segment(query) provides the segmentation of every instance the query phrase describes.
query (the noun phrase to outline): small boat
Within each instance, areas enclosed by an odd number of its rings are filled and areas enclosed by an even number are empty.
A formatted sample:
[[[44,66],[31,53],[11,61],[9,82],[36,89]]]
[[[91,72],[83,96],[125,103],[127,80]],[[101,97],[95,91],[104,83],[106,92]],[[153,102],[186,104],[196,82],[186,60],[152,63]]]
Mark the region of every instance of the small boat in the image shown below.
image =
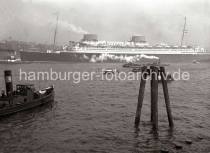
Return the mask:
[[[0,60],[0,64],[29,64],[33,62],[27,61],[13,60]]]
[[[124,63],[126,64],[122,65],[122,67],[127,68],[138,66],[139,66],[139,64],[135,64],[135,63],[130,62],[128,63]]]
[[[109,74],[114,74],[118,72],[118,70],[114,69],[105,69],[103,70],[102,71],[102,72],[104,75]]]
[[[16,56],[15,55],[11,55],[12,56],[8,56],[6,59],[0,60],[0,64],[11,64],[20,63],[21,61],[21,59],[20,58],[16,58]]]
[[[139,67],[135,67],[137,68],[133,68],[132,71],[132,72],[136,73],[134,72],[141,72],[141,68]]]
[[[196,60],[193,60],[194,65],[195,64],[199,64],[200,62]]]
[[[42,90],[35,90],[34,85],[32,84],[18,84],[16,85],[16,89],[17,90],[13,91],[12,79],[11,75],[11,71],[5,71],[5,75],[6,91],[2,91],[0,98],[0,117],[5,116],[16,113],[22,111],[34,108],[39,106],[53,101],[54,99],[54,87],[52,86],[50,86]]]
[[[32,62],[25,61],[21,61],[21,59],[19,58],[14,57],[16,56],[9,56],[11,57],[6,58],[8,59],[0,60],[0,64],[25,64],[30,63]]]

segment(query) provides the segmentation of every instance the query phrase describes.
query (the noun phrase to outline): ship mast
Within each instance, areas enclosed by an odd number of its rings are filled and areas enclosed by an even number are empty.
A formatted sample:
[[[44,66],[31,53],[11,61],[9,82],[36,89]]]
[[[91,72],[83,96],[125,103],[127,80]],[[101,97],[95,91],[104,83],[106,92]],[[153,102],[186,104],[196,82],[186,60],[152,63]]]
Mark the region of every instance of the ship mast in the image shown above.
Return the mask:
[[[57,17],[56,18],[56,25],[54,34],[54,38],[53,47],[53,51],[55,51],[56,38],[57,34],[58,22],[59,18],[59,14],[57,13],[56,12]]]
[[[181,41],[181,45],[182,47],[183,43],[185,33],[187,33],[186,26],[186,16],[184,19],[184,25],[182,33]]]

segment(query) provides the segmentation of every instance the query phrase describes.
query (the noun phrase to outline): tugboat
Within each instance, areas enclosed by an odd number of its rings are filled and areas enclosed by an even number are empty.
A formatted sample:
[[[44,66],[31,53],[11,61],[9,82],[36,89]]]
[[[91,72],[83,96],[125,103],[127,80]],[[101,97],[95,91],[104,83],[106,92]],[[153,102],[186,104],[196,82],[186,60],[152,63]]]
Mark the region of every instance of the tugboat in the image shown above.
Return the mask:
[[[18,84],[16,85],[16,89],[17,90],[13,91],[12,74],[10,70],[5,70],[4,73],[6,89],[6,94],[5,91],[3,91],[1,92],[0,101],[0,117],[5,116],[16,113],[22,111],[34,108],[47,103],[54,101],[54,88],[55,87],[51,86],[42,90],[36,91],[34,85],[32,84]]]

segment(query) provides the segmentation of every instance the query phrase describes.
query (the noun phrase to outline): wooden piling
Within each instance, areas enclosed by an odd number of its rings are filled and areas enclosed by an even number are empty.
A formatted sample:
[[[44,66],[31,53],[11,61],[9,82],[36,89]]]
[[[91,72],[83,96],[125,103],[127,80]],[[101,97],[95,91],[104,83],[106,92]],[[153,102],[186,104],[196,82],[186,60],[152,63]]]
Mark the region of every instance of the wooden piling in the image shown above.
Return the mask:
[[[152,94],[151,95],[151,122],[153,122],[153,107],[154,109],[152,98],[153,100],[153,98]],[[150,92],[151,94],[152,92],[153,88],[152,90],[153,86],[153,83],[152,78],[150,78],[150,86],[151,90]],[[153,66],[151,66],[150,69],[151,72]],[[151,77],[151,73],[150,76]]]
[[[174,126],[173,121],[172,113],[171,112],[170,101],[169,96],[167,83],[166,78],[165,68],[164,67],[160,67],[161,82],[162,82],[163,89],[165,101],[167,113],[169,124],[170,127],[173,127]]]
[[[143,66],[145,67],[142,67],[141,76],[140,88],[139,89],[138,102],[136,111],[135,122],[135,127],[138,127],[140,122],[141,112],[143,102],[144,96],[145,87],[147,74],[147,66]]]
[[[151,103],[152,109],[151,107],[152,113],[151,111],[152,120],[153,130],[156,132],[158,129],[158,76],[159,72],[158,71],[158,67],[152,66],[151,67],[152,72],[151,77],[152,77],[151,80]]]

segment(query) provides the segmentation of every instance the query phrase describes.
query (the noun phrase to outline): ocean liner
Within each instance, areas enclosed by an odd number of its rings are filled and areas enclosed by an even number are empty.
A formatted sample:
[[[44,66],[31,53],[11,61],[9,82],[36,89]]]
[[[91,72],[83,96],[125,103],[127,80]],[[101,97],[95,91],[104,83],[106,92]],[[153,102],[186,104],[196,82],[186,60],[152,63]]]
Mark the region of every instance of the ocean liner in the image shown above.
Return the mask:
[[[102,41],[98,40],[97,34],[84,34],[83,39],[79,42],[70,41],[68,44],[64,46],[62,51],[48,50],[45,52],[36,51],[30,52],[24,51],[20,52],[20,56],[22,61],[48,61],[71,62],[133,62],[138,61],[145,57],[156,58],[160,58],[163,56],[172,57],[173,59],[176,55],[180,60],[180,54],[183,58],[187,57],[192,56],[192,61],[195,57],[194,56],[202,55],[207,52],[202,48],[193,46],[189,46],[183,45],[183,41],[186,30],[186,19],[185,17],[184,29],[183,27],[181,43],[179,46],[170,46],[164,43],[157,44],[152,46],[147,42],[145,36],[137,35],[132,36],[130,40],[125,42],[113,41]],[[56,25],[54,40],[54,46],[56,41],[57,28],[57,24]],[[58,24],[58,16],[57,18],[57,22]]]

